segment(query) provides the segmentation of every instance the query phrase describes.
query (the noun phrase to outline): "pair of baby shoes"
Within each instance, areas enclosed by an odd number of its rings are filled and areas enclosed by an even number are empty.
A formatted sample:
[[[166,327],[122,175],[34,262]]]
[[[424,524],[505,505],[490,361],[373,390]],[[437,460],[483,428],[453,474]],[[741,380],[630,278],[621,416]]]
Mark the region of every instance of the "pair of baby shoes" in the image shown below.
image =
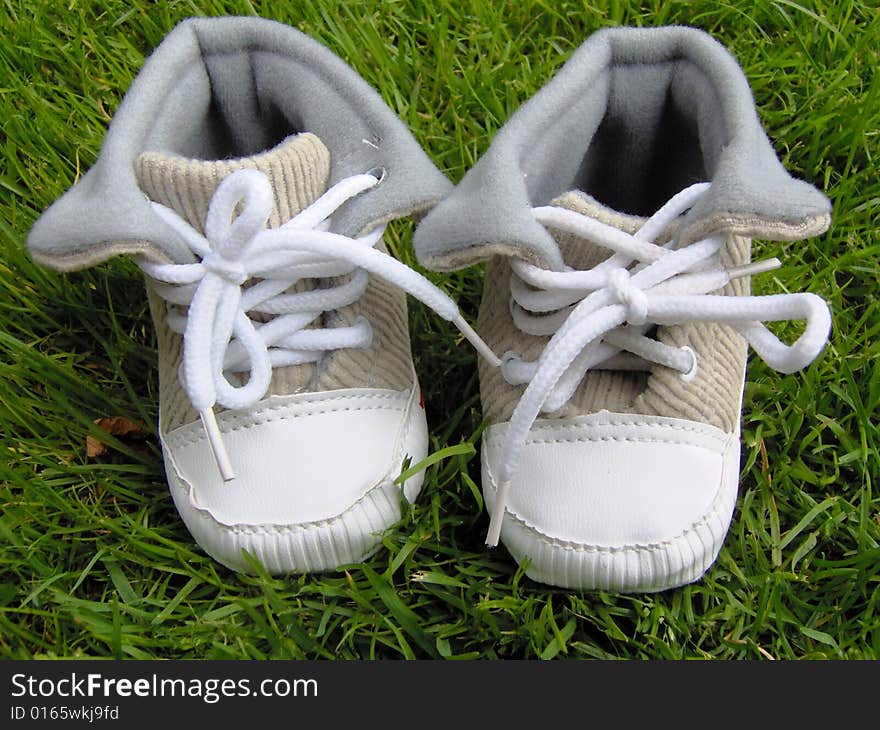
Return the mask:
[[[327,571],[362,560],[378,549],[383,531],[400,519],[401,495],[412,502],[422,487],[423,471],[398,478],[428,455],[428,430],[410,348],[405,292],[453,323],[479,351],[481,396],[487,425],[482,441],[482,488],[491,517],[487,543],[502,541],[534,580],[571,588],[656,591],[694,581],[715,561],[730,523],[739,477],[739,423],[748,343],[775,369],[792,373],[818,356],[830,332],[830,314],[815,294],[749,295],[749,277],[779,262],[750,263],[750,239],[794,240],[822,233],[830,223],[830,203],[820,192],[786,173],[762,130],[747,81],[733,57],[706,33],[690,28],[604,29],[585,42],[551,81],[506,122],[483,157],[454,188],[374,90],[331,51],[292,28],[260,18],[187,19],[173,30],[148,59],[117,110],[95,165],[36,221],[27,242],[35,261],[68,272],[123,254],[133,256],[144,273],[159,347],[160,437],[171,496],[195,540],[218,561],[238,571],[252,568],[246,553],[272,573]],[[484,291],[476,332],[445,293],[390,255],[381,241],[387,221],[419,213],[414,245],[420,264],[444,272],[487,261]],[[761,322],[791,319],[807,322],[795,344],[785,346]]]

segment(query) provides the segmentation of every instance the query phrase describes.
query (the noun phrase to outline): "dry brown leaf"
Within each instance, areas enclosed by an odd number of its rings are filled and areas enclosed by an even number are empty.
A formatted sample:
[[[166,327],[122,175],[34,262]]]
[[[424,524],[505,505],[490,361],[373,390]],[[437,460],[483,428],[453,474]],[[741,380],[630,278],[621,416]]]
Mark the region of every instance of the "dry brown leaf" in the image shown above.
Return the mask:
[[[141,437],[145,435],[143,428],[138,424],[124,417],[118,417],[102,418],[95,419],[94,422],[97,426],[112,435],[119,437],[124,437],[128,436]],[[107,451],[107,446],[89,434],[86,438],[86,454],[87,458],[93,458],[102,455]]]

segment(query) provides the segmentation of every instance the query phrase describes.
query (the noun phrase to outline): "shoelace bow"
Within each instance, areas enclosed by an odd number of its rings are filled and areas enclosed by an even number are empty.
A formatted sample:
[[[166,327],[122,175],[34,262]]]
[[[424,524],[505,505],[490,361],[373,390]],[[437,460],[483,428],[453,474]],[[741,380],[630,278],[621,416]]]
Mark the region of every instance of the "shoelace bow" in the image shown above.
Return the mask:
[[[247,169],[232,173],[222,181],[210,201],[203,236],[170,208],[153,202],[154,211],[177,232],[200,261],[192,264],[159,264],[140,259],[139,266],[156,282],[155,291],[170,304],[188,307],[187,314],[169,313],[168,327],[184,336],[180,381],[201,420],[223,480],[234,479],[234,471],[214,414],[216,404],[232,410],[246,408],[258,402],[268,390],[273,367],[316,362],[329,350],[368,347],[373,339],[370,323],[362,317],[351,327],[305,329],[324,313],[356,302],[366,290],[369,274],[375,274],[420,300],[448,321],[452,322],[483,356],[497,366],[501,363],[463,318],[453,300],[424,277],[374,246],[384,235],[383,225],[356,239],[329,232],[330,217],[344,202],[381,183],[374,174],[354,175],[340,181],[280,228],[265,228],[273,205],[273,191],[265,174]],[[349,280],[336,286],[295,293],[286,293],[301,279],[349,276]],[[228,380],[226,372],[248,373],[247,383],[236,387]],[[272,316],[265,322],[254,321],[249,313]]]
[[[825,301],[811,293],[758,296],[709,295],[735,278],[768,271],[781,265],[776,259],[724,270],[718,256],[725,237],[713,236],[679,249],[653,243],[676,218],[689,209],[710,186],[700,182],[676,194],[633,235],[581,214],[555,206],[535,207],[532,212],[541,224],[579,236],[610,249],[613,255],[590,270],[547,271],[518,259],[511,262],[511,311],[516,327],[531,335],[553,335],[536,362],[526,362],[514,353],[505,353],[501,368],[508,383],[528,384],[508,424],[497,472],[498,489],[486,541],[488,546],[497,546],[508,501],[511,482],[533,423],[542,414],[557,411],[571,398],[589,369],[644,369],[645,361],[676,369],[686,381],[695,377],[698,365],[693,349],[672,347],[645,336],[652,326],[705,322],[725,323],[742,334],[765,362],[776,370],[789,374],[805,366],[820,353],[828,339],[832,320]],[[805,331],[791,346],[786,345],[761,323],[793,319],[806,321]]]

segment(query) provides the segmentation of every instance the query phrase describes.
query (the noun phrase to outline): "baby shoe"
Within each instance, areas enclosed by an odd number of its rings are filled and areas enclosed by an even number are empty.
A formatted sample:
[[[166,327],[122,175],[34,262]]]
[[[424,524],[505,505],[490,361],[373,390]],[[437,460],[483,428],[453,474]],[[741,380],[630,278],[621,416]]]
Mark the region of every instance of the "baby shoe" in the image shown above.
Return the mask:
[[[827,341],[831,322],[826,303],[811,293],[750,296],[749,276],[778,266],[778,261],[751,263],[751,238],[795,240],[823,233],[831,221],[827,197],[785,172],[762,129],[747,80],[733,57],[706,33],[682,26],[651,29],[614,28],[597,32],[575,52],[557,75],[503,125],[486,153],[451,194],[421,221],[414,240],[420,263],[445,272],[488,259],[477,331],[504,362],[501,368],[480,364],[481,397],[488,426],[482,438],[482,489],[491,517],[488,545],[501,540],[533,579],[567,588],[654,592],[697,580],[716,559],[730,524],[739,482],[740,420],[748,342],[773,368],[789,374],[814,360]],[[804,319],[804,332],[791,347],[783,344],[761,322]]]
[[[184,20],[167,36],[145,63],[112,120],[96,164],[35,223],[27,241],[34,260],[63,272],[92,266],[118,254],[132,255],[144,272],[158,343],[160,398],[159,432],[170,490],[181,516],[198,543],[218,561],[237,570],[251,570],[246,551],[271,573],[324,571],[363,559],[379,547],[382,533],[400,518],[402,497],[412,501],[420,490],[422,473],[396,484],[403,469],[425,458],[428,446],[425,414],[411,357],[405,291],[420,299],[475,338],[449,297],[387,253],[381,239],[387,221],[429,208],[451,188],[402,123],[363,79],[324,46],[283,24],[251,17]]]

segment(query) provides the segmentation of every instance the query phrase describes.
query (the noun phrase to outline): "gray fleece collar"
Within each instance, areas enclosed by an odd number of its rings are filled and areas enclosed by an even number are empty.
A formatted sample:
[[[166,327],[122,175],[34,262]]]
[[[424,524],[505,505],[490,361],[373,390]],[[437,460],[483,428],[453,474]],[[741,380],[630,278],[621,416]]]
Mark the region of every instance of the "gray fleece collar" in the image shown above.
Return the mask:
[[[187,247],[153,212],[135,180],[135,162],[141,153],[150,151],[202,159],[252,156],[295,132],[307,131],[316,134],[331,152],[331,184],[347,176],[383,167],[387,174],[380,185],[347,203],[334,217],[334,231],[353,236],[376,223],[429,208],[450,191],[451,185],[433,164],[400,120],[357,73],[321,44],[285,25],[260,18],[187,19],[174,28],[146,61],[113,117],[96,164],[37,220],[26,241],[32,256],[43,264],[62,269],[75,269],[97,263],[117,253],[144,253],[176,261],[191,260]]]
[[[687,215],[679,231],[682,244],[724,228],[740,234],[777,240],[792,240],[822,233],[830,223],[830,202],[810,184],[793,179],[782,167],[759,121],[749,85],[736,60],[722,45],[698,29],[674,26],[654,29],[610,28],[595,33],[572,56],[561,70],[500,129],[487,152],[463,179],[450,196],[427,215],[415,231],[415,249],[421,264],[440,271],[464,267],[496,254],[517,256],[557,270],[564,264],[553,237],[534,220],[529,210],[572,190],[582,190],[611,208],[630,214],[649,215],[676,192],[694,182],[711,181],[711,189]]]

